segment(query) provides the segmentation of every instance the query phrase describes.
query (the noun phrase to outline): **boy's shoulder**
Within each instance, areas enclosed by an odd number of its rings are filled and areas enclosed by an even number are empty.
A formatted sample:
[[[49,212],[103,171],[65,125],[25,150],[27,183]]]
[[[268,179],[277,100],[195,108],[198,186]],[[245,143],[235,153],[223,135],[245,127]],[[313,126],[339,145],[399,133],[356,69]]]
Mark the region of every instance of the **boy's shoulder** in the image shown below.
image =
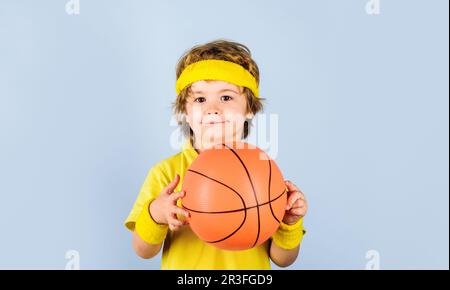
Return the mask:
[[[169,180],[172,180],[176,174],[183,176],[185,172],[193,161],[199,155],[188,140],[181,146],[180,151],[172,155],[157,162],[150,170],[154,174],[159,176],[163,176]]]
[[[153,166],[150,170],[158,172],[163,172],[167,174],[169,174],[173,172],[178,168],[180,163],[183,158],[183,151],[174,154],[166,158],[159,161],[155,164]]]

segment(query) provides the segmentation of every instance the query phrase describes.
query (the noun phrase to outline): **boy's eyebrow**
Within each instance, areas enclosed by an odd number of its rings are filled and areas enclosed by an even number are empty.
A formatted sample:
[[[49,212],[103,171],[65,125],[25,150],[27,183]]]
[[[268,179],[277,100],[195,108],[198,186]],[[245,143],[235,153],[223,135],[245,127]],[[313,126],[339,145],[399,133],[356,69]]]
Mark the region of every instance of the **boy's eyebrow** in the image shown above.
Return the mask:
[[[239,94],[239,93],[234,90],[230,89],[223,89],[219,91],[219,93],[226,92],[226,91],[230,91],[234,93]],[[204,94],[204,92],[202,91],[193,91],[194,94]]]

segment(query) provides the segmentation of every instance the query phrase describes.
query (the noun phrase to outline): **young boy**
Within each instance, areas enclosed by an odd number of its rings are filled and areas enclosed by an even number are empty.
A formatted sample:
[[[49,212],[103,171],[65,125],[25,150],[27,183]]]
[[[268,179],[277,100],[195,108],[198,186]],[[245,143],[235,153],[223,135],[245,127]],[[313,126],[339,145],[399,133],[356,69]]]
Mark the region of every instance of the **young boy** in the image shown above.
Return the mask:
[[[156,256],[164,243],[161,269],[270,269],[270,258],[277,266],[284,267],[291,265],[297,258],[301,241],[304,233],[302,221],[307,211],[307,204],[304,194],[292,183],[286,180],[286,186],[289,192],[285,215],[276,233],[267,241],[261,245],[244,251],[228,251],[217,248],[200,240],[187,225],[188,212],[181,208],[181,199],[185,193],[180,191],[185,172],[199,153],[217,144],[245,139],[249,133],[249,122],[263,107],[258,91],[259,79],[259,71],[248,48],[241,44],[224,40],[220,40],[193,47],[179,61],[176,72],[177,81],[176,86],[177,98],[173,105],[181,127],[188,140],[183,146],[181,152],[159,162],[150,169],[131,212],[124,225],[133,233],[132,245],[139,257],[147,259]]]

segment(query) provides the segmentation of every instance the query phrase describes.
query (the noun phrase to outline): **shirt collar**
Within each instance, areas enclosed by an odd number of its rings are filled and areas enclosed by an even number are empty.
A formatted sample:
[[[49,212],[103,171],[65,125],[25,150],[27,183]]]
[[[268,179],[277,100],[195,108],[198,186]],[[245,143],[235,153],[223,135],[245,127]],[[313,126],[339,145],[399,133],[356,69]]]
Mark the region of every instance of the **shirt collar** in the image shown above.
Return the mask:
[[[182,146],[182,151],[183,153],[190,162],[191,162],[199,155],[198,153],[193,147],[190,141],[188,139]]]

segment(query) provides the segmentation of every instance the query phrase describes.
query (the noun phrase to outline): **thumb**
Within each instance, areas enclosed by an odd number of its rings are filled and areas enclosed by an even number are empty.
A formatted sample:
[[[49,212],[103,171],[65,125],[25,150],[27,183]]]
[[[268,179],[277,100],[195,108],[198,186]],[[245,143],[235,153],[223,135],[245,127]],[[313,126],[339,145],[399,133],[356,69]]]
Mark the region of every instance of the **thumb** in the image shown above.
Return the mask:
[[[169,194],[173,193],[173,192],[177,186],[179,182],[180,178],[179,174],[176,174],[175,178],[164,188],[164,192],[167,194]]]
[[[297,189],[293,183],[291,181],[287,180],[285,182],[286,188],[287,186],[288,191],[296,191]]]

